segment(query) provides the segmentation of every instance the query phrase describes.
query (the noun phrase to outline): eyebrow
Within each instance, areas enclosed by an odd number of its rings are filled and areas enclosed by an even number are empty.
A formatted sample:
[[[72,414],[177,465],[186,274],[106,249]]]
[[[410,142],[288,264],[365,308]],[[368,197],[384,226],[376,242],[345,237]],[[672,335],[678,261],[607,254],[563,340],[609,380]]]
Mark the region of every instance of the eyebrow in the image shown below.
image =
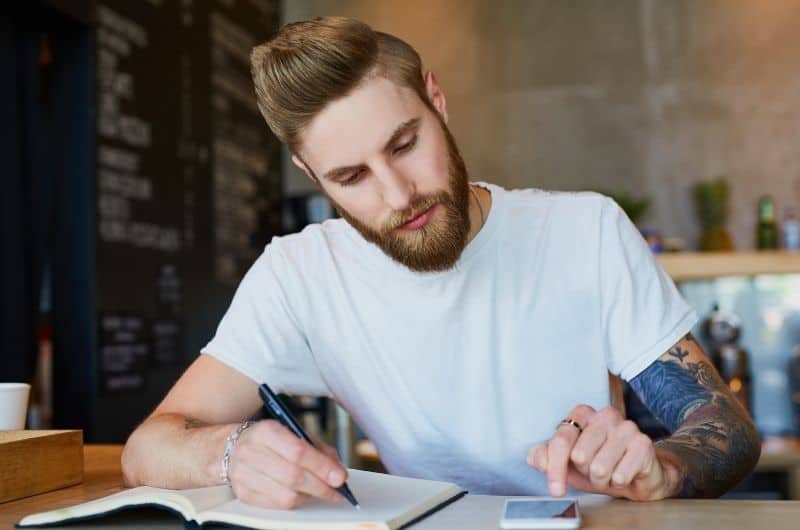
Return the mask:
[[[417,117],[408,120],[397,127],[389,139],[382,148],[383,152],[389,152],[397,141],[401,137],[409,132],[418,128],[421,121],[421,117]],[[332,180],[340,176],[357,170],[362,168],[363,164],[351,166],[344,166],[332,169],[325,173],[323,177],[329,180]]]

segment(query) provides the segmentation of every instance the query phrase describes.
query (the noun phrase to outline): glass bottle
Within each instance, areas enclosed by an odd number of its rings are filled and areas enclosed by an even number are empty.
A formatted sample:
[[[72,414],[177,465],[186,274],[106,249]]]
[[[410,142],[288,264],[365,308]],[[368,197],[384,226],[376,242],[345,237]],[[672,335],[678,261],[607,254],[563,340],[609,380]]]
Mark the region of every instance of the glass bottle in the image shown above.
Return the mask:
[[[792,204],[785,207],[782,222],[783,247],[784,249],[793,251],[800,250],[800,219],[798,219],[796,206]]]
[[[758,250],[778,249],[778,231],[775,219],[775,212],[773,199],[770,195],[765,195],[760,198],[758,206],[758,222],[757,229],[756,246]]]

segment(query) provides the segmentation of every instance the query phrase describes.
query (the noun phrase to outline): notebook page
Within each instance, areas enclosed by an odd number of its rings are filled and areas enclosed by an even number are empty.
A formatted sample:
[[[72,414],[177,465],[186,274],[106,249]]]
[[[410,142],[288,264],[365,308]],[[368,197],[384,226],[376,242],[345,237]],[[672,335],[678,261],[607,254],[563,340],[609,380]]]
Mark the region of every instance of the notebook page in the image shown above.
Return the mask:
[[[315,499],[311,499],[294,510],[270,510],[253,507],[234,500],[203,513],[199,520],[236,523],[257,528],[271,528],[277,526],[284,528],[316,526],[320,528],[350,528],[356,526],[361,529],[394,527],[398,519],[409,520],[459,493],[461,489],[450,483],[400,477],[357,470],[349,470],[348,484],[361,505],[361,511],[357,510],[345,501],[337,503]]]
[[[194,513],[199,513],[203,511],[223,504],[234,499],[235,496],[230,486],[226,485],[178,490],[172,490],[153,488],[149,488],[165,494],[168,493],[173,494],[177,494],[184,498],[190,503],[193,508]]]

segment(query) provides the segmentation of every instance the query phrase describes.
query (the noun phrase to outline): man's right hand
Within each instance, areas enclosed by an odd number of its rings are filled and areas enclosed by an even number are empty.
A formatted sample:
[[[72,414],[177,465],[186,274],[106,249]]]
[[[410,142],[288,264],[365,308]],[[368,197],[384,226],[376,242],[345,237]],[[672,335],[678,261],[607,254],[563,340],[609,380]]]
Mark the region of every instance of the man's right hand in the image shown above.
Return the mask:
[[[299,438],[277,421],[264,419],[244,430],[232,450],[228,472],[231,485],[238,499],[247,504],[270,509],[292,509],[312,496],[331,501],[341,502],[344,498],[335,490],[347,479],[347,470],[340,464],[335,448],[319,442],[314,446]],[[221,465],[218,460],[212,473],[219,475]]]
[[[221,463],[227,439],[236,429],[240,419],[253,417],[264,407],[255,381],[211,356],[202,354],[185,372],[152,414],[129,437],[122,455],[123,482],[130,487],[142,485],[173,489],[195,488],[221,484]],[[231,452],[227,474],[237,497],[247,504],[269,508],[290,509],[311,496],[329,500],[341,499],[335,489],[345,481],[347,472],[340,462],[334,448],[315,441],[315,447],[300,439],[276,421],[267,420],[256,423],[242,431]]]

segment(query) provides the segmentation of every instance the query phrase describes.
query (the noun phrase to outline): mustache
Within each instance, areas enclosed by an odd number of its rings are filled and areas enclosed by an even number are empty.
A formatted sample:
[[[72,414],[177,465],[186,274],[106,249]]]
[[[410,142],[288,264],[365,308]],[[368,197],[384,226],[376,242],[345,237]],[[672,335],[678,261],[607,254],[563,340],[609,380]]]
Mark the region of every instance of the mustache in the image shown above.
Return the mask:
[[[392,232],[437,204],[448,202],[450,198],[446,191],[443,190],[436,193],[428,195],[420,196],[412,200],[411,204],[404,210],[394,213],[384,226],[382,230],[383,234],[388,234]]]

